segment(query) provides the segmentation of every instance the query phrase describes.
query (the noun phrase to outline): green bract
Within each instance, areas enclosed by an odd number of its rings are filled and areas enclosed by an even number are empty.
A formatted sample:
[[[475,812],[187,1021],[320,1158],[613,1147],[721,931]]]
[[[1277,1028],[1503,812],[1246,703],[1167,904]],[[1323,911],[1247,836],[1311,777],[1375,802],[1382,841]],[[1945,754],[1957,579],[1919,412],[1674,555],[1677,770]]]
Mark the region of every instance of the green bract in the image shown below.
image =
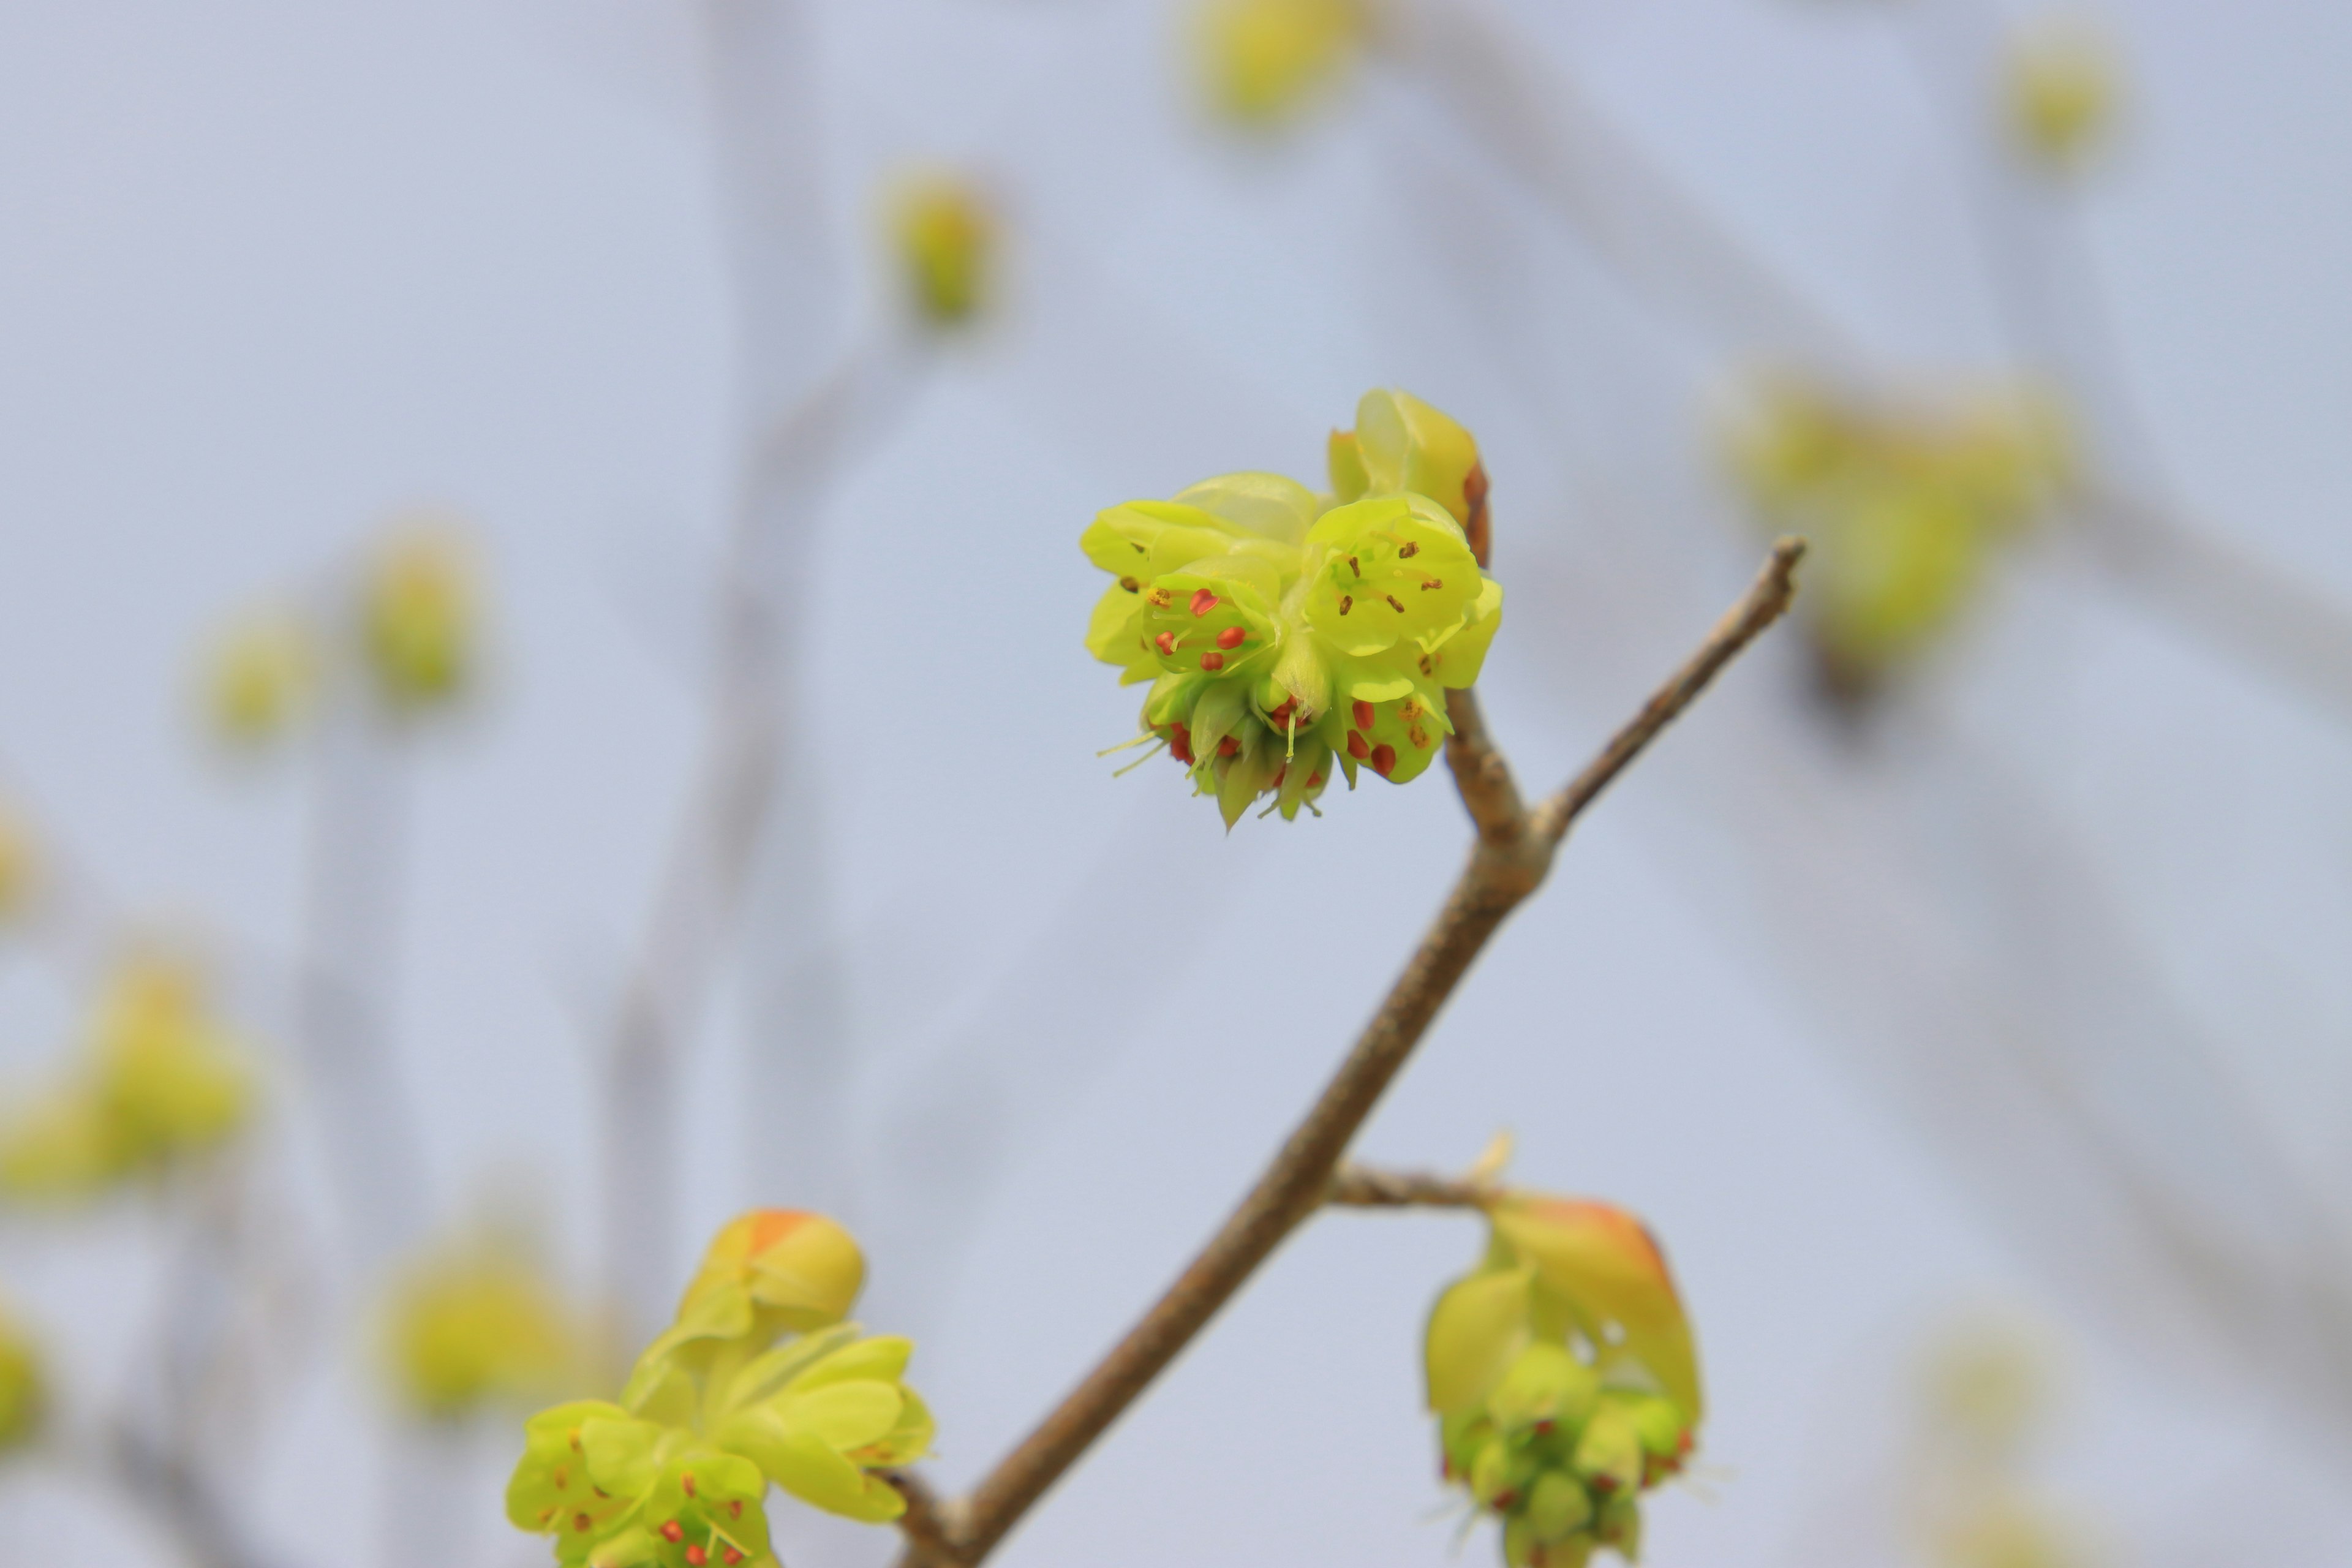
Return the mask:
[[[1203,481],[1168,501],[1136,500],[1102,511],[1080,538],[1088,560],[1115,578],[1092,614],[1086,645],[1097,658],[1120,668],[1123,682],[1150,682],[1141,725],[1188,769],[1199,793],[1214,796],[1229,827],[1253,801],[1268,795],[1287,820],[1324,791],[1336,766],[1353,786],[1360,766],[1398,784],[1419,776],[1450,731],[1444,691],[1474,683],[1501,617],[1502,587],[1481,571],[1464,519],[1484,525],[1485,479],[1466,431],[1405,394],[1371,393],[1359,410],[1359,430],[1332,438],[1334,500],[1276,474],[1236,473]]]
[[[905,1338],[868,1337],[839,1317],[864,1268],[845,1231],[818,1216],[762,1210],[723,1229],[682,1303],[677,1322],[641,1356],[618,1403],[580,1402],[543,1412],[527,1426],[527,1447],[508,1489],[508,1516],[518,1527],[552,1536],[559,1563],[601,1568],[772,1567],[763,1501],[771,1483],[817,1507],[867,1522],[886,1522],[904,1512],[904,1498],[873,1472],[908,1464],[928,1451],[934,1426],[925,1405],[901,1380],[913,1346]]]
[[[1503,1523],[1505,1556],[1511,1568],[1582,1568],[1595,1551],[1608,1545],[1633,1558],[1640,1539],[1639,1494],[1680,1470],[1703,1407],[1688,1326],[1661,1256],[1636,1219],[1607,1205],[1509,1194],[1490,1205],[1494,1226],[1486,1260],[1440,1295],[1428,1324],[1424,1360],[1430,1408],[1438,1415],[1444,1475]]]

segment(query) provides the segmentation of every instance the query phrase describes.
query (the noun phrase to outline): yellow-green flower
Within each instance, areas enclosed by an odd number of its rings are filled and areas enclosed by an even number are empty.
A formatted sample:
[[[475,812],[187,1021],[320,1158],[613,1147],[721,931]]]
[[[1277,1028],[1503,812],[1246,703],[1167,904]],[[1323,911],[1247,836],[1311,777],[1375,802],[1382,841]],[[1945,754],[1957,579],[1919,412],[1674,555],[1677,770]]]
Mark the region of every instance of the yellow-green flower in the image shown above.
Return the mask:
[[[1332,441],[1333,498],[1321,498],[1282,475],[1242,472],[1207,480],[1166,501],[1134,501],[1102,511],[1079,541],[1089,560],[1114,579],[1094,609],[1086,643],[1097,658],[1121,668],[1123,682],[1152,682],[1141,715],[1145,734],[1162,742],[1232,826],[1253,801],[1267,795],[1287,819],[1318,798],[1338,771],[1353,785],[1360,767],[1401,784],[1424,772],[1451,730],[1444,693],[1474,683],[1501,618],[1502,588],[1481,570],[1460,514],[1484,519],[1484,482],[1474,445],[1454,422],[1400,393],[1367,396],[1357,431]],[[1426,417],[1412,426],[1398,412],[1410,407]]]
[[[441,1249],[416,1261],[393,1287],[386,1325],[390,1369],[397,1391],[413,1409],[430,1419],[459,1419],[493,1404],[529,1404],[563,1392],[580,1377],[586,1357],[583,1338],[561,1296],[515,1237],[481,1236]]]
[[[1361,0],[1207,0],[1199,12],[1198,50],[1202,74],[1214,105],[1224,113],[1244,123],[1261,127],[1288,119],[1328,92],[1363,50],[1369,39],[1369,18]]]
[[[763,1500],[771,1482],[814,1506],[867,1522],[887,1522],[904,1512],[904,1498],[876,1473],[912,1462],[928,1451],[934,1426],[924,1404],[902,1379],[912,1344],[902,1338],[864,1336],[856,1324],[841,1321],[863,1279],[863,1258],[848,1234],[823,1216],[772,1209],[743,1215],[721,1231],[681,1301],[677,1321],[641,1356],[618,1404],[582,1401],[535,1416],[508,1493],[508,1516],[517,1526],[553,1537],[559,1562],[606,1568],[772,1565]]]
[[[1934,647],[1979,594],[1997,551],[2047,510],[2062,494],[2072,468],[2062,416],[2046,399],[2021,390],[1984,393],[1936,405],[1866,405],[1800,380],[1780,380],[1764,387],[1753,419],[1735,442],[1734,463],[1760,524],[1767,531],[1804,533],[1811,542],[1807,588],[1800,610],[1828,689],[1843,696],[1865,696]]]
[[[257,747],[278,740],[306,715],[316,697],[320,673],[319,649],[310,626],[298,616],[281,610],[251,613],[230,626],[212,649],[205,673],[204,692],[205,715],[215,731],[232,744]]]
[[[1444,1475],[1502,1523],[1505,1557],[1513,1568],[1578,1568],[1604,1545],[1633,1558],[1640,1542],[1639,1494],[1680,1471],[1704,1407],[1689,1327],[1662,1255],[1637,1219],[1608,1205],[1508,1192],[1487,1206],[1492,1226],[1486,1260],[1442,1293],[1432,1312],[1423,1350],[1429,1406],[1438,1418]]]
[[[931,173],[902,180],[891,205],[891,228],[899,264],[910,299],[921,316],[937,325],[952,326],[967,321],[986,306],[993,290],[998,225],[989,204],[971,182],[944,173]]]
[[[0,924],[22,917],[35,900],[40,879],[40,853],[30,823],[4,799],[0,799]]]
[[[131,1176],[153,1173],[218,1146],[239,1131],[251,1111],[254,1088],[242,1045],[208,1008],[202,974],[184,962],[142,953],[120,966],[96,1008],[86,1049],[63,1080],[39,1097],[0,1135],[0,1188],[23,1197],[83,1197]]]
[[[2119,94],[2112,47],[2102,34],[2079,18],[2047,21],[2019,31],[2007,51],[2003,93],[2011,131],[2022,151],[2036,163],[2062,172],[2080,165],[2104,141],[2112,125]]]
[[[462,695],[474,678],[478,661],[479,610],[477,575],[472,555],[459,533],[446,524],[418,522],[402,526],[383,542],[363,576],[361,590],[362,651],[380,696],[395,711],[413,712],[446,704]]]
[[[0,1308],[0,1452],[23,1447],[38,1434],[47,1406],[46,1383],[39,1350],[11,1312]]]

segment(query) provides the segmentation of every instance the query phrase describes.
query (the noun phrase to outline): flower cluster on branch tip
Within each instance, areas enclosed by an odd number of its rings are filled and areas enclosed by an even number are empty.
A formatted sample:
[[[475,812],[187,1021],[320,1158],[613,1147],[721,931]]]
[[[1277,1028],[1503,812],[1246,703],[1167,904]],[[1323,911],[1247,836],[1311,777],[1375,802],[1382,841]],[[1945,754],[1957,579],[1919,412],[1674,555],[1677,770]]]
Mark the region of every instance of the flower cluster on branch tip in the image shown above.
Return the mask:
[[[247,1051],[209,1006],[203,974],[186,961],[144,952],[121,964],[96,1006],[85,1050],[62,1079],[34,1100],[0,1133],[0,1189],[17,1198],[73,1198],[92,1195],[131,1178],[161,1174],[176,1163],[220,1146],[246,1125],[256,1093]]]
[[[388,1369],[395,1390],[411,1411],[431,1421],[458,1421],[493,1405],[525,1405],[575,1389],[593,1337],[576,1320],[535,1257],[528,1237],[498,1229],[442,1242],[411,1262],[393,1284],[384,1324]]]
[[[901,1379],[912,1345],[903,1338],[867,1336],[845,1317],[863,1284],[864,1258],[850,1234],[825,1217],[794,1211],[759,1210],[730,1222],[713,1241],[670,1326],[642,1354],[618,1403],[583,1400],[533,1416],[507,1497],[509,1519],[520,1528],[551,1537],[559,1563],[598,1568],[772,1568],[764,1502],[771,1483],[816,1507],[866,1522],[888,1522],[905,1511],[904,1498],[875,1472],[908,1464],[928,1451],[934,1426],[926,1406]]]
[[[1506,1192],[1486,1205],[1491,1229],[1484,1261],[1440,1295],[1428,1323],[1424,1357],[1428,1404],[1438,1418],[1444,1475],[1466,1492],[1475,1509],[1501,1521],[1505,1559],[1514,1568],[1580,1568],[1602,1546],[1634,1558],[1641,1538],[1640,1495],[1679,1471],[1692,1449],[1703,1406],[1693,1335],[1662,1254],[1638,1219],[1606,1204]]]
[[[1331,492],[1319,495],[1279,474],[1240,472],[1202,481],[1168,501],[1135,500],[1100,512],[1080,541],[1089,560],[1114,578],[1094,611],[1086,644],[1129,683],[1151,683],[1141,714],[1143,738],[1164,745],[1230,825],[1263,796],[1288,820],[1316,801],[1338,772],[1353,786],[1360,768],[1401,784],[1424,772],[1451,730],[1444,693],[1474,683],[1501,619],[1502,586],[1483,573],[1486,480],[1475,442],[1456,422],[1405,393],[1374,390],[1360,401],[1355,429],[1332,435],[1328,455]]]

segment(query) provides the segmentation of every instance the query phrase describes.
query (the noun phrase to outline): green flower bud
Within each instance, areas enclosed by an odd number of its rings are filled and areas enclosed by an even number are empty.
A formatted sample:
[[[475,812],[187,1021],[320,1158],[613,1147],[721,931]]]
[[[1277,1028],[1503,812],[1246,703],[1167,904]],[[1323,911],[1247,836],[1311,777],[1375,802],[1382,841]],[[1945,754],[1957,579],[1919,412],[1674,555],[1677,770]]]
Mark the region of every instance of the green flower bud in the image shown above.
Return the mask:
[[[1383,493],[1323,510],[1304,486],[1276,475],[1244,472],[1202,481],[1169,502],[1136,501],[1103,511],[1080,538],[1088,559],[1115,578],[1094,611],[1086,643],[1097,658],[1122,668],[1122,681],[1152,680],[1141,723],[1192,774],[1197,793],[1214,796],[1229,827],[1251,803],[1267,795],[1287,819],[1324,791],[1335,763],[1353,787],[1360,767],[1401,784],[1426,771],[1451,729],[1444,692],[1473,684],[1501,618],[1502,588],[1482,574],[1457,520],[1441,502],[1417,493]],[[1459,427],[1415,404],[1447,430]],[[1380,394],[1385,409],[1403,395]]]
[[[1608,1401],[1593,1412],[1578,1440],[1571,1462],[1596,1493],[1637,1490],[1644,1472],[1641,1436],[1631,1416],[1622,1405]]]
[[[1454,518],[1482,566],[1488,559],[1487,481],[1475,440],[1458,422],[1409,394],[1394,389],[1376,389],[1360,399],[1354,431],[1332,433],[1328,446],[1329,471],[1335,495],[1343,503],[1368,495],[1419,494],[1433,500]]]
[[[1584,1529],[1594,1519],[1595,1510],[1590,1492],[1570,1475],[1561,1470],[1549,1470],[1539,1477],[1531,1489],[1524,1517],[1526,1526],[1535,1543],[1549,1546],[1562,1542]]]
[[[462,695],[475,677],[479,633],[478,591],[473,558],[461,534],[445,522],[405,523],[383,543],[362,579],[361,597],[362,637],[367,663],[384,703],[398,712],[412,713],[446,705]]]
[[[987,202],[967,180],[938,172],[903,180],[891,203],[892,232],[908,293],[919,312],[936,326],[951,327],[966,321],[986,306],[991,292],[998,224]]]
[[[1582,1427],[1601,1398],[1599,1374],[1563,1345],[1539,1342],[1527,1346],[1486,1399],[1487,1409],[1499,1428],[1507,1433],[1559,1426],[1573,1430]]]
[[[317,695],[320,662],[315,639],[307,622],[287,611],[249,613],[226,631],[211,651],[204,675],[205,714],[215,734],[232,746],[257,748],[274,743],[309,714]]]

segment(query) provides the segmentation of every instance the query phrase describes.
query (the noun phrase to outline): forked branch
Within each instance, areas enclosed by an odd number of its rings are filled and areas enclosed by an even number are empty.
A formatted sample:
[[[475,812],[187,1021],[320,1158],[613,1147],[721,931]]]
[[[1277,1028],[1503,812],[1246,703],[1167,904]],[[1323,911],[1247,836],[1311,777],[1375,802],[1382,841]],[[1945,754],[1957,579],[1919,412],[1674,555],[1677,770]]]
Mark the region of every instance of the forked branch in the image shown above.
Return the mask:
[[[982,1482],[960,1508],[924,1507],[920,1526],[908,1530],[907,1564],[975,1564],[983,1560],[1040,1498],[1140,1394],[1291,1232],[1328,1200],[1348,1145],[1483,947],[1508,913],[1541,884],[1558,846],[1576,818],[1727,663],[1787,609],[1804,542],[1786,538],[1778,542],[1755,583],[1688,658],[1575,779],[1530,810],[1522,806],[1507,763],[1492,744],[1472,696],[1456,692],[1449,709],[1456,730],[1446,754],[1479,835],[1467,864],[1426,936],[1324,1091],[1221,1229],[1125,1337]]]

